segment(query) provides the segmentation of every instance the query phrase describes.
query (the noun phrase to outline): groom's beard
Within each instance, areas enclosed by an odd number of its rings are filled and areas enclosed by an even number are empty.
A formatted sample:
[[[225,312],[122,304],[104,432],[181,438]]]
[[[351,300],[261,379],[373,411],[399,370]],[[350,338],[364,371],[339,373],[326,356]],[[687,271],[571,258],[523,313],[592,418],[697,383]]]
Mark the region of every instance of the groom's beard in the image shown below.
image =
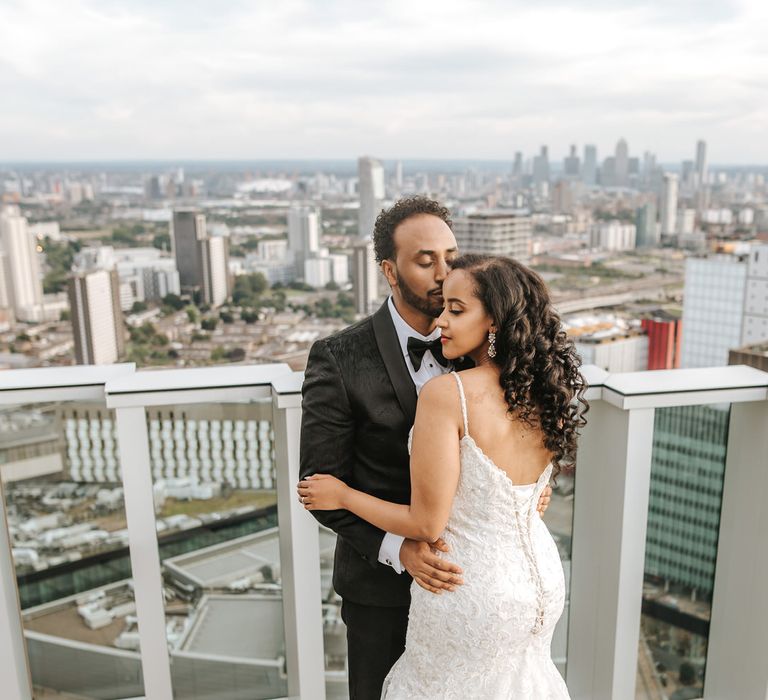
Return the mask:
[[[413,291],[401,277],[398,280],[398,285],[404,302],[416,310],[432,318],[437,318],[442,314],[444,303],[439,289],[429,293],[426,298],[420,296]]]

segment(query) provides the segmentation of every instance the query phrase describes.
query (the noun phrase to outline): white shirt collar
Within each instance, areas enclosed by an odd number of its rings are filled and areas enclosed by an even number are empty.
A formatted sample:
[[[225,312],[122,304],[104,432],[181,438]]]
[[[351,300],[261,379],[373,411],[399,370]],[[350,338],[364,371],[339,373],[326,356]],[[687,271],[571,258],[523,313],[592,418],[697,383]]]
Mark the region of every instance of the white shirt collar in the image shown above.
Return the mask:
[[[426,341],[430,341],[440,337],[441,333],[440,328],[436,327],[428,336],[424,336],[409,326],[399,313],[394,304],[392,295],[388,299],[388,306],[401,347],[402,352],[404,356],[408,356],[407,345],[407,341],[409,337],[414,337],[420,340]]]

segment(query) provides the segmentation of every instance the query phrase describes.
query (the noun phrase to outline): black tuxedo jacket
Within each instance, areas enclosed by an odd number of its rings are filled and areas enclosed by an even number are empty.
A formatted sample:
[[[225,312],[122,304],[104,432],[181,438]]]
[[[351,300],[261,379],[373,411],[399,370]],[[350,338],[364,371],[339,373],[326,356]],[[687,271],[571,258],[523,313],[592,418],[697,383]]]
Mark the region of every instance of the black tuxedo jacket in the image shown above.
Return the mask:
[[[415,417],[417,394],[406,364],[386,302],[375,314],[330,337],[317,341],[310,350],[303,388],[303,410],[300,452],[300,477],[321,472],[332,474],[357,489],[391,502],[406,504],[410,502],[410,475],[407,437]],[[377,562],[384,532],[345,510],[312,512],[318,521],[338,533],[334,564],[333,585],[340,596],[358,604],[390,607],[409,605],[411,577],[405,572],[399,575],[390,567]]]

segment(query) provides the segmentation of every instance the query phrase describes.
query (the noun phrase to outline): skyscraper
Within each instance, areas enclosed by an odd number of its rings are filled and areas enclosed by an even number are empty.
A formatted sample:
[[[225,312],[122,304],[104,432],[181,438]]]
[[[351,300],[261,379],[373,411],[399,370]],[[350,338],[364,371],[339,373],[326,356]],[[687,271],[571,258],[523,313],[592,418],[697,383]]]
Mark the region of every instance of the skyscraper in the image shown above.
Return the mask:
[[[626,140],[622,138],[617,143],[615,152],[614,169],[614,185],[622,187],[627,187],[629,175],[629,163],[628,146]]]
[[[570,150],[570,154],[564,160],[564,172],[567,177],[574,178],[578,177],[580,173],[580,160],[577,154],[577,149],[575,145],[571,145]]]
[[[583,165],[582,178],[586,185],[596,185],[597,177],[597,148],[593,145],[586,145],[584,149],[584,161]]]
[[[550,170],[548,156],[548,147],[545,145],[541,147],[540,154],[534,157],[533,164],[533,180],[535,185],[539,185],[546,182],[549,182],[550,176]]]
[[[4,254],[6,289],[9,304],[18,320],[32,322],[42,320],[43,289],[34,236],[28,232],[27,219],[21,216],[17,207],[8,207],[0,213],[0,248]]]
[[[646,248],[655,247],[659,241],[656,220],[656,205],[650,201],[636,210],[636,248]]]
[[[372,239],[368,237],[359,239],[354,246],[352,263],[353,277],[353,293],[356,311],[361,314],[370,314],[374,309],[374,304],[377,298],[378,278],[378,268],[375,258],[374,247]]]
[[[376,218],[381,210],[385,194],[384,179],[384,170],[380,162],[373,158],[365,156],[358,159],[359,196],[360,204],[358,220],[359,224],[359,237],[367,238],[372,236]]]
[[[223,303],[231,291],[231,281],[229,273],[229,250],[228,239],[224,236],[208,236],[205,216],[192,209],[179,209],[174,211],[173,217],[171,242],[179,274],[181,288],[199,289],[205,302],[215,306]]]
[[[704,187],[707,183],[707,149],[706,142],[702,140],[698,140],[696,146],[696,164],[695,162],[697,182],[698,187]]]
[[[516,150],[514,157],[512,172],[512,176],[517,179],[521,178],[523,174],[523,157],[522,152]]]
[[[193,209],[176,209],[173,214],[171,237],[172,251],[175,257],[180,280],[181,288],[191,288],[201,286],[201,270],[200,247],[199,242],[207,237],[207,233],[205,216]]]
[[[219,306],[223,304],[231,293],[231,278],[228,267],[229,263],[229,242],[226,236],[212,236],[198,242],[200,251],[201,273],[201,282],[200,286],[204,303],[214,306]]]
[[[288,212],[288,248],[293,254],[298,277],[304,275],[304,264],[306,260],[312,257],[319,251],[320,241],[320,214],[314,207],[301,205],[293,205]]]
[[[119,282],[116,270],[97,269],[75,273],[69,280],[69,297],[77,364],[109,364],[118,361],[124,353],[124,338],[123,319],[120,305]]]
[[[660,220],[661,222],[661,235],[673,236],[676,231],[678,191],[678,178],[676,174],[664,173],[664,183],[661,204]]]
[[[527,213],[505,212],[482,212],[455,219],[454,232],[459,249],[465,253],[476,253],[494,255],[505,255],[524,262],[529,260],[532,229],[532,219]]]

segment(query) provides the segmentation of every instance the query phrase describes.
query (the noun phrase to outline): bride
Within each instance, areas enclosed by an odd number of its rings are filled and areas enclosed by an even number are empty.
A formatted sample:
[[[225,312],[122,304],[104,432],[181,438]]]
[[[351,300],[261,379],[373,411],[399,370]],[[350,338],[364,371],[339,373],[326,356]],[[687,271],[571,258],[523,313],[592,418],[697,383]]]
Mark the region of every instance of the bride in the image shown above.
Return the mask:
[[[580,361],[552,306],[546,286],[537,274],[513,259],[465,254],[456,261],[442,288],[446,306],[438,322],[444,356],[450,360],[469,355],[476,367],[433,379],[421,390],[412,436],[410,505],[394,504],[353,489],[332,476],[318,473],[299,482],[298,491],[307,510],[347,509],[384,531],[432,543],[441,536],[450,548],[454,562],[464,570],[464,583],[448,595],[434,595],[413,584],[405,651],[385,679],[382,699],[395,700],[466,698],[552,700],[569,698],[567,689],[550,656],[552,633],[564,607],[564,574],[555,542],[535,509],[539,495],[552,477],[574,464],[577,435],[589,406],[582,396],[587,386],[579,371]]]

